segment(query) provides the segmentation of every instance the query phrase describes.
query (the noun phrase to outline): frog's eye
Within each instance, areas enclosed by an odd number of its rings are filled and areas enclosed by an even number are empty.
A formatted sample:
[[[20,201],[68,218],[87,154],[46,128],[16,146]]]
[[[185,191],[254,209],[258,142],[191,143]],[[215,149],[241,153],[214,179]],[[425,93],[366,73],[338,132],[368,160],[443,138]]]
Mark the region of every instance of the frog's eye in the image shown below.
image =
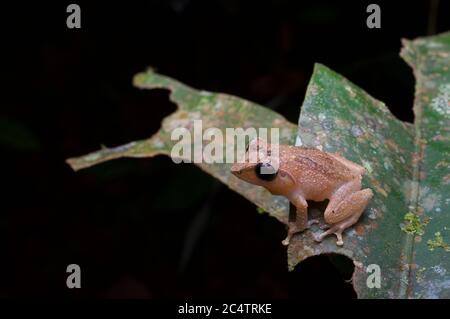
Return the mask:
[[[278,173],[270,163],[258,163],[255,167],[255,172],[258,177],[262,180],[267,181],[272,181],[276,178],[277,174]]]

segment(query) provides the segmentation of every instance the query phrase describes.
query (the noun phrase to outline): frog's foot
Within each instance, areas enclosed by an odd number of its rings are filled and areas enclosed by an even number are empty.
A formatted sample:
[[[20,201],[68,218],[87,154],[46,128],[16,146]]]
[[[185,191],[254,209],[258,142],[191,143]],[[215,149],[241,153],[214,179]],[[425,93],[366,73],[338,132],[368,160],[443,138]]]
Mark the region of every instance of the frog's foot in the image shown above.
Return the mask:
[[[327,224],[324,224],[319,227],[321,230],[326,230],[330,228],[331,226]]]
[[[343,231],[342,227],[336,226],[331,227],[331,228],[317,236],[314,236],[314,240],[318,242],[320,242],[326,237],[332,234],[336,235],[337,238],[336,245],[341,246],[343,245],[342,231]]]
[[[288,225],[288,234],[286,238],[282,241],[282,244],[286,246],[289,245],[291,239],[293,235],[304,230],[305,229],[299,228],[297,224],[293,222],[289,222]]]

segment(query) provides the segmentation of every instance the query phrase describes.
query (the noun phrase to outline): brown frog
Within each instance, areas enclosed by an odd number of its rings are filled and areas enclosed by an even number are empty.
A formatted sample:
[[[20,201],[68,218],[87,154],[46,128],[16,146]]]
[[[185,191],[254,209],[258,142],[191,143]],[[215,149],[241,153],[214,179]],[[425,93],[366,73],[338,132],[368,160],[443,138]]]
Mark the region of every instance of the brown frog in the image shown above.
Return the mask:
[[[288,237],[281,243],[288,245],[293,235],[306,229],[318,220],[308,221],[307,209],[308,205],[306,200],[321,201],[329,199],[328,205],[324,213],[324,219],[327,224],[322,229],[328,229],[314,239],[319,242],[329,235],[334,233],[337,237],[336,245],[343,246],[342,232],[357,222],[373,195],[372,189],[361,189],[361,182],[365,169],[361,166],[336,154],[321,151],[317,149],[285,145],[278,145],[278,157],[272,154],[273,146],[259,138],[251,141],[247,146],[244,160],[233,165],[230,171],[240,179],[255,185],[262,186],[275,195],[284,195],[296,208],[296,216],[295,221],[288,221]]]

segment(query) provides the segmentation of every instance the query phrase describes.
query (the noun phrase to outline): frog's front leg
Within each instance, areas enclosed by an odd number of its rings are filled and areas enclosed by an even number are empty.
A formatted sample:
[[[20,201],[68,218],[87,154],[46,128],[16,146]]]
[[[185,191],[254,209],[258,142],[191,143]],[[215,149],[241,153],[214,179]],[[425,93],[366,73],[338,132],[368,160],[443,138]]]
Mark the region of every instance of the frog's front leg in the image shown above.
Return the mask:
[[[306,200],[300,195],[296,195],[289,199],[296,208],[296,213],[294,221],[289,220],[288,225],[288,234],[286,238],[282,242],[283,245],[288,245],[290,242],[290,240],[294,234],[302,231],[308,228],[308,221],[307,208],[308,206]]]

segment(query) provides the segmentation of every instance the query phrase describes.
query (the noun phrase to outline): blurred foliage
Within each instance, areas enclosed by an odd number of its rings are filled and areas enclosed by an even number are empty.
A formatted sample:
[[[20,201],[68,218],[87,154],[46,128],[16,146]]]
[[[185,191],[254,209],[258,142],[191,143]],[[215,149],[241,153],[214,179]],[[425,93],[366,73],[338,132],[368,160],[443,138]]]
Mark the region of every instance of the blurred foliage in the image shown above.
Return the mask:
[[[1,145],[20,151],[28,152],[33,151],[39,150],[41,146],[38,139],[35,135],[27,126],[22,123],[11,118],[0,118],[0,145]]]

